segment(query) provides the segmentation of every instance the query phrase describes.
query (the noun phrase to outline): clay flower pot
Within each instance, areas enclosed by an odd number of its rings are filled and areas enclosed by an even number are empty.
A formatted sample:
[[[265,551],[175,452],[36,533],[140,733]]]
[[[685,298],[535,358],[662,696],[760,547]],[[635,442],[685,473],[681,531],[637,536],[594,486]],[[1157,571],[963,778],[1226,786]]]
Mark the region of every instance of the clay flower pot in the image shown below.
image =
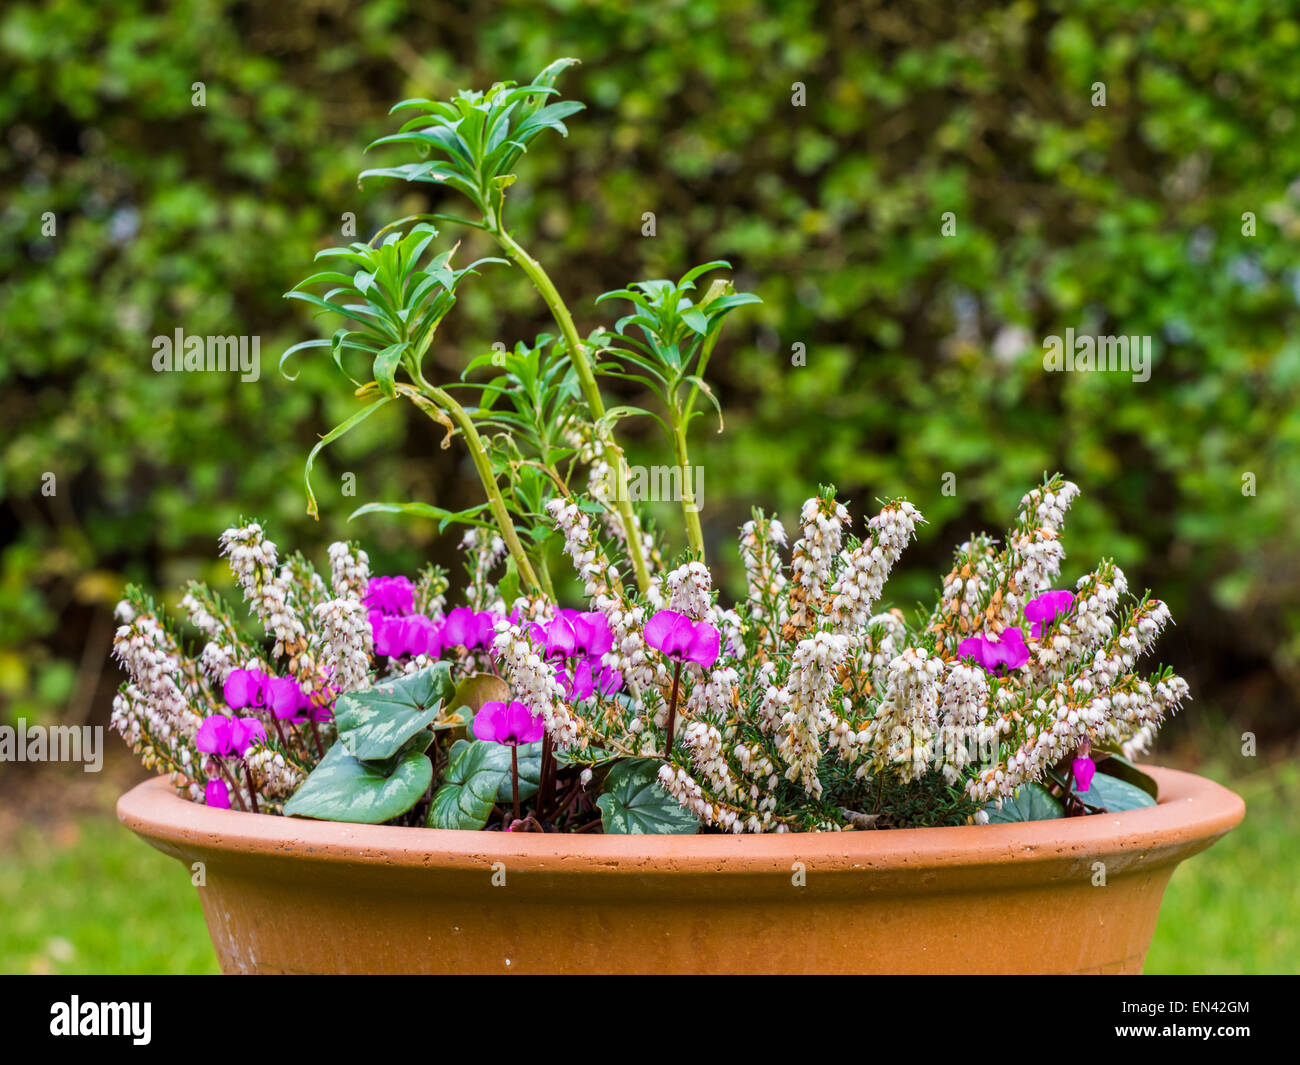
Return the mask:
[[[203,862],[206,885],[198,890],[221,967],[226,973],[1139,973],[1150,942],[1166,883],[1176,864],[1206,848],[1242,820],[1245,805],[1237,795],[1202,777],[1166,769],[1150,769],[1161,790],[1157,806],[1123,813],[1031,823],[895,831],[733,836],[617,836],[467,832],[317,822],[207,808],[181,799],[161,777],[139,785],[119,799],[118,816],[132,831],[189,867]]]

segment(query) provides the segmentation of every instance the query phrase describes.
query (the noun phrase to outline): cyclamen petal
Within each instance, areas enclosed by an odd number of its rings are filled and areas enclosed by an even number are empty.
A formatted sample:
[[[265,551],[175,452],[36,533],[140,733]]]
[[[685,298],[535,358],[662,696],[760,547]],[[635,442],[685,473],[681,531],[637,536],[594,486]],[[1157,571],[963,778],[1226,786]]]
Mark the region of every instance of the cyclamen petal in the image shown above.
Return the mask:
[[[229,809],[231,805],[227,786],[222,780],[209,780],[205,788],[205,804],[210,807],[222,809]]]
[[[959,643],[957,655],[959,659],[971,658],[988,672],[993,672],[1001,667],[1008,669],[1018,669],[1028,661],[1029,653],[1019,628],[1011,627],[998,634],[995,639],[982,635],[967,637]]]
[[[240,669],[230,671],[223,686],[223,695],[227,704],[233,709],[241,709],[262,703],[263,699],[263,687],[266,677],[260,671]]]
[[[686,616],[671,610],[663,610],[656,613],[645,626],[644,635],[648,645],[679,661],[693,661],[705,668],[711,668],[716,662],[720,652],[720,635],[717,629],[705,621],[693,622]]]
[[[609,652],[613,645],[613,633],[607,617],[598,611],[577,613],[573,621],[578,651],[590,656],[601,656]]]
[[[1031,634],[1033,638],[1040,639],[1045,627],[1053,622],[1058,616],[1068,613],[1074,604],[1075,595],[1067,590],[1052,590],[1044,593],[1028,601],[1023,608],[1024,617],[1031,622]]]
[[[257,719],[251,718],[226,717],[216,713],[205,720],[196,734],[195,746],[202,752],[222,757],[234,755],[241,758],[254,742],[266,742],[265,726]]]
[[[1072,772],[1078,792],[1086,792],[1090,790],[1090,785],[1097,769],[1091,757],[1076,757],[1072,763]]]
[[[720,635],[717,629],[705,622],[701,621],[694,624],[692,636],[686,653],[686,657],[706,669],[712,668],[720,655]]]
[[[264,702],[278,720],[301,720],[303,713],[309,708],[310,703],[296,682],[291,678],[269,677],[266,681],[264,688]]]
[[[402,575],[395,577],[375,577],[369,581],[363,603],[369,608],[382,614],[397,615],[405,615],[414,612],[414,586],[410,580]]]
[[[544,731],[544,724],[540,715],[535,715],[522,703],[515,701],[508,704],[498,701],[484,703],[475,716],[473,727],[474,734],[480,740],[515,746],[540,740]]]
[[[231,720],[230,741],[230,746],[233,753],[242,758],[250,747],[255,743],[264,743],[266,739],[265,727],[260,720],[252,718],[235,718]]]
[[[220,714],[215,714],[204,720],[196,735],[195,745],[200,752],[222,756],[228,752],[230,745],[230,719]]]

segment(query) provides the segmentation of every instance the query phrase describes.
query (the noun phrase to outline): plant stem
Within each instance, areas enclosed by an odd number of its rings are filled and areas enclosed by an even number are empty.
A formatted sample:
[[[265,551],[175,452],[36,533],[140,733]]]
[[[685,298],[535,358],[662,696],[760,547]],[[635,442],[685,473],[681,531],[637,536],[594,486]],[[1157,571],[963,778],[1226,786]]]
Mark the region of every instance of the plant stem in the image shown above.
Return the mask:
[[[447,411],[461,430],[486,494],[489,507],[521,577],[533,591],[544,596],[548,593],[539,580],[521,543],[499,487],[481,438],[471,418],[461,405],[444,390],[430,384],[421,375],[416,379],[423,395]]]
[[[682,661],[677,661],[675,665],[670,698],[670,704],[667,725],[667,737],[665,753],[665,758],[671,758],[673,745],[680,676],[682,665]]]
[[[605,415],[605,407],[591,366],[569,311],[551,280],[539,262],[511,237],[498,222],[489,229],[507,254],[526,274],[551,312],[562,333],[589,409],[603,443],[610,453],[619,476],[619,484],[627,484],[626,459],[614,436],[612,428],[601,425]],[[629,499],[621,498],[615,500],[619,513],[638,586],[643,594],[649,589],[650,580],[639,532],[639,527]],[[621,490],[617,495],[626,496]]]
[[[545,816],[551,802],[554,797],[554,775],[555,763],[552,738],[549,732],[543,735],[539,779],[539,794],[537,807],[539,816]]]
[[[243,767],[247,784],[251,806],[251,812],[258,813],[258,806],[253,779],[251,775],[251,770],[246,761],[240,760]]]
[[[519,780],[518,765],[518,749],[517,744],[511,744],[512,773],[512,788],[513,810],[514,820],[518,821],[520,816]]]
[[[673,440],[675,459],[680,471],[681,482],[681,499],[689,545],[691,550],[700,561],[704,561],[704,545],[698,507],[693,488],[687,446],[685,426],[677,409],[669,411],[673,422]]]
[[[216,761],[219,771],[229,784],[230,793],[239,806],[240,810],[245,810],[246,806],[240,794],[238,785],[225,764],[223,759],[217,758]]]

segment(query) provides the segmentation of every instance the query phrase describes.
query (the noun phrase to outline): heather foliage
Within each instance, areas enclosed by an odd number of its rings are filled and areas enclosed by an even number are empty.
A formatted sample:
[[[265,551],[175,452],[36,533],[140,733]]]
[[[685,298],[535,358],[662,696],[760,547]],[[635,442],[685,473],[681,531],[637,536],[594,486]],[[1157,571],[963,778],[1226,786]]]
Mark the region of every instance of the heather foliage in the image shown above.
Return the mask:
[[[1069,590],[1052,588],[1060,576],[1062,522],[1079,489],[1057,474],[1024,496],[1016,522],[1002,541],[980,536],[961,545],[931,613],[883,608],[884,584],[924,518],[906,498],[889,499],[856,532],[848,506],[828,487],[804,502],[793,544],[778,520],[757,513],[739,532],[747,596],[730,606],[719,600],[691,492],[679,492],[681,523],[656,533],[626,490],[628,470],[620,434],[627,420],[649,420],[663,429],[680,486],[688,485],[690,430],[701,399],[719,407],[705,374],[725,318],[760,299],[716,277],[701,294],[696,281],[729,265],[710,261],[674,281],[640,281],[606,295],[633,305],[629,315],[583,338],[549,275],[506,222],[514,166],[543,132],[561,133],[579,105],[557,101],[561,59],[523,86],[503,82],[444,102],[408,100],[393,109],[417,115],[373,147],[415,149],[418,158],[361,175],[451,186],[477,215],[416,214],[384,226],[371,241],[319,253],[336,268],[312,275],[288,293],[332,319],[333,338],[299,342],[285,354],[321,348],[350,380],[362,405],[322,438],[307,459],[307,480],[319,452],[394,401],[408,402],[446,429],[442,446],[464,448],[476,472],[484,501],[456,513],[421,502],[369,502],[358,510],[413,513],[465,528],[465,604],[447,609],[445,574],[374,578],[365,552],[342,541],[330,546],[328,580],[300,555],[282,559],[257,521],[226,531],[221,546],[266,643],[246,644],[231,613],[201,585],[184,602],[205,643],[191,656],[157,610],[136,591],[122,605],[116,652],[129,673],[113,721],[146,761],[207,804],[330,819],[528,831],[667,832],[832,830],[1110,812],[1153,802],[1151,781],[1129,762],[1188,691],[1167,669],[1145,678],[1133,670],[1169,617],[1156,599],[1128,600],[1124,574],[1107,561]],[[478,264],[455,270],[439,224],[485,232],[532,284],[559,332],[470,363],[451,380],[434,357],[437,330]],[[656,406],[606,405],[601,385],[630,379],[646,387]],[[560,550],[578,578],[584,602],[563,606],[550,569]]]

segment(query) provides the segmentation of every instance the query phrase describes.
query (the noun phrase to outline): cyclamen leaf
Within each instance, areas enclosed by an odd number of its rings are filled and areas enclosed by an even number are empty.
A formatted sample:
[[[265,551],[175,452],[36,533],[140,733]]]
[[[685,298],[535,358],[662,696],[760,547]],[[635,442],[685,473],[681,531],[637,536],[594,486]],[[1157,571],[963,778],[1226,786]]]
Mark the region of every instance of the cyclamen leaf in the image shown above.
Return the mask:
[[[1043,786],[1035,782],[1020,786],[1012,798],[1004,800],[1000,810],[994,802],[983,807],[991,823],[1014,823],[1047,820],[1064,817],[1064,811],[1060,802]]]
[[[426,792],[432,782],[433,768],[429,758],[419,750],[408,751],[387,774],[379,767],[362,762],[349,755],[341,742],[336,742],[283,808],[285,815],[325,820],[366,824],[382,824],[410,810]]]
[[[449,663],[440,662],[421,670],[361,691],[345,693],[336,700],[334,715],[341,743],[353,757],[366,761],[390,758],[412,737],[435,721],[442,707],[454,694]]]
[[[511,802],[511,755],[508,746],[489,742],[460,740],[453,744],[443,783],[434,794],[427,821],[428,827],[472,830],[484,827],[497,801]],[[541,742],[518,747],[521,799],[536,794],[540,772]]]
[[[1150,796],[1153,800],[1158,799],[1158,785],[1154,779],[1135,764],[1118,754],[1113,755],[1098,762],[1098,772],[1120,779],[1139,788]]]
[[[1104,807],[1107,812],[1113,813],[1156,805],[1156,800],[1144,790],[1123,779],[1098,771],[1093,777],[1088,791],[1076,793],[1079,798],[1091,805]]]
[[[693,834],[699,831],[699,818],[679,804],[660,784],[658,778],[659,761],[651,759],[628,759],[615,765],[606,777],[603,792],[596,802],[602,813],[603,830],[609,834]]]

